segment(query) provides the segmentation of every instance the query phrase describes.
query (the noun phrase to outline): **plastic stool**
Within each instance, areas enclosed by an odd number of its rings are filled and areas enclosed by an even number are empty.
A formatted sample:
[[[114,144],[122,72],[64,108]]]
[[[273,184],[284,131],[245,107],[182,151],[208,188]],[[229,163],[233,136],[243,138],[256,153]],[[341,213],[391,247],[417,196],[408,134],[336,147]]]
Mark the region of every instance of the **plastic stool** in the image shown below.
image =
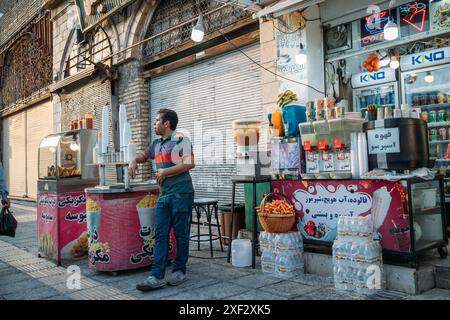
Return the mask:
[[[218,200],[211,198],[200,198],[198,199],[194,199],[193,208],[195,210],[197,219],[197,235],[190,236],[190,241],[196,241],[198,245],[198,249],[200,252],[200,242],[206,241],[210,241],[210,249],[211,257],[213,257],[213,249],[212,240],[219,240],[222,252],[224,251],[223,249],[222,238],[220,229],[220,225],[218,215]],[[203,211],[206,215],[209,228],[209,234],[200,234],[200,219]],[[211,225],[213,212],[215,217],[217,225],[218,236],[213,234]],[[190,224],[191,227],[193,220],[193,216],[191,211]],[[201,237],[207,237],[210,239],[201,239]]]

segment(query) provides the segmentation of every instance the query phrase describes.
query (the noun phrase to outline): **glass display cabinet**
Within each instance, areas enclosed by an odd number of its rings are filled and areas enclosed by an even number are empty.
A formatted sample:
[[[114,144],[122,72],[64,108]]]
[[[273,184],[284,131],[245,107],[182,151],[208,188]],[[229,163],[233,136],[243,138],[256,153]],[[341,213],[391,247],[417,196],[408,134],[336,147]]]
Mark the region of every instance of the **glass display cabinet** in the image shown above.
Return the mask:
[[[80,129],[71,131],[53,134],[46,137],[41,141],[38,152],[38,167],[39,177],[38,181],[37,212],[38,255],[55,261],[57,265],[61,265],[62,260],[70,260],[86,257],[88,249],[87,242],[87,230],[86,197],[85,188],[98,186],[98,166],[93,164],[93,154],[97,139],[97,130],[91,129]]]
[[[39,147],[38,164],[39,180],[50,180],[59,181],[71,179],[81,181],[98,180],[98,167],[92,165],[93,161],[93,150],[97,141],[97,130],[91,129],[82,129],[49,135],[43,139]]]

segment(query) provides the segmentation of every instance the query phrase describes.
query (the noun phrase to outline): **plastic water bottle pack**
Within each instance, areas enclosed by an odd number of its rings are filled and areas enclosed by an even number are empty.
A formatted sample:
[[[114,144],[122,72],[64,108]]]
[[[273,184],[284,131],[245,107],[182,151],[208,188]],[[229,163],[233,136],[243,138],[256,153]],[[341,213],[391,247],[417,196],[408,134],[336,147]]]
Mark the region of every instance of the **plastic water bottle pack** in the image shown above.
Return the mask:
[[[373,224],[370,215],[365,217],[349,217],[343,216],[338,219],[338,239],[333,242],[333,266],[335,287],[340,290],[355,291],[360,294],[368,295],[383,289],[385,285],[382,257],[382,250],[378,241],[373,241]]]
[[[261,252],[262,250],[261,261],[261,267],[263,272],[266,272],[282,278],[288,278],[299,275],[304,273],[303,240],[301,235],[299,232],[275,233],[261,232],[259,237]]]

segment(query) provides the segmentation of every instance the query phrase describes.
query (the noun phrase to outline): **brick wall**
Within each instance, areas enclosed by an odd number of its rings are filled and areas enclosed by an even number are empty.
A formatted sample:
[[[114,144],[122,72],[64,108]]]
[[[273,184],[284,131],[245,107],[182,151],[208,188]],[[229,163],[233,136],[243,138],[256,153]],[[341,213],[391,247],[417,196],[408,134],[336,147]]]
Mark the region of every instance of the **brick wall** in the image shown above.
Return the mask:
[[[149,143],[149,114],[148,91],[147,83],[144,79],[140,67],[140,62],[135,60],[119,67],[119,103],[126,105],[127,114],[127,118],[132,130],[132,138],[137,145],[137,151],[144,151]],[[150,166],[146,164],[139,170],[139,174],[136,180],[146,180],[149,178],[150,170]]]
[[[40,12],[45,0],[16,0],[16,4],[12,6],[8,12],[0,19],[0,49],[10,39],[17,33],[22,29]]]

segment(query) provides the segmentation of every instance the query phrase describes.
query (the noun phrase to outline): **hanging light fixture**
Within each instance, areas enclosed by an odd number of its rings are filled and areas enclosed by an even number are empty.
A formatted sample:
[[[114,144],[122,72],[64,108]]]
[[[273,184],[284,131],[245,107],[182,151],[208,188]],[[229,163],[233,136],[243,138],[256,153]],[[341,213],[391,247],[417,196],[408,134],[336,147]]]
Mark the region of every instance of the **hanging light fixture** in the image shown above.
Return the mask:
[[[385,25],[384,30],[384,39],[387,40],[394,40],[398,38],[399,34],[399,30],[397,25],[394,21],[393,19],[389,18],[388,23]]]
[[[434,77],[431,72],[432,71],[427,71],[425,76],[424,78],[425,82],[430,83],[432,83],[434,81]]]
[[[306,64],[307,59],[307,55],[304,49],[304,46],[301,42],[300,45],[300,52],[298,52],[295,56],[295,60],[296,64],[302,65],[300,64]]]
[[[385,52],[384,57],[380,59],[380,62],[379,63],[380,67],[384,67],[388,66],[391,60],[390,55],[390,53],[389,52]]]
[[[205,31],[203,23],[203,15],[200,15],[198,19],[197,23],[193,28],[191,34],[191,39],[196,42],[202,42],[204,37]]]
[[[391,60],[390,65],[389,63],[390,68],[394,69],[398,69],[400,65],[399,59],[399,55],[400,54],[396,53],[394,58],[391,58]]]

